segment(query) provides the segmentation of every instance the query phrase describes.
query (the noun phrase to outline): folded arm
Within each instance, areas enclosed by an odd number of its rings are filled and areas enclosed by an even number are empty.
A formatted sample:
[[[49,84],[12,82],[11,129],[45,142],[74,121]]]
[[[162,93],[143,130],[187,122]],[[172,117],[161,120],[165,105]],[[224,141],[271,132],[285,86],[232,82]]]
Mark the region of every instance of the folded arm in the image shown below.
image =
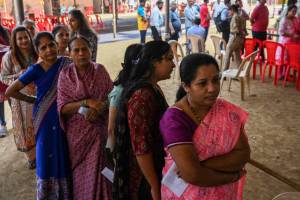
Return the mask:
[[[221,156],[217,156],[206,160],[201,162],[202,165],[208,168],[219,171],[226,172],[236,172],[242,170],[247,162],[250,160],[250,146],[249,146],[247,138],[246,139],[244,128],[241,128],[241,133],[239,138],[233,150],[230,152]]]
[[[194,148],[192,144],[179,144],[181,145],[176,145],[169,148],[168,150],[171,154],[171,155],[175,162],[182,179],[191,184],[196,185],[203,187],[207,187],[218,186],[234,182],[238,180],[240,176],[240,172],[228,173],[217,171],[206,167],[200,163]]]

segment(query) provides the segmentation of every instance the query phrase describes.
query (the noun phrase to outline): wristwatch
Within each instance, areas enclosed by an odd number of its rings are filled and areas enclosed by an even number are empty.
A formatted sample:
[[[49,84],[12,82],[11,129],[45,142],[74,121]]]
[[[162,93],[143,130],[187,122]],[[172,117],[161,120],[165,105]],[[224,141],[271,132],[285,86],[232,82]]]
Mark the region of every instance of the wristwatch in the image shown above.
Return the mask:
[[[81,106],[86,107],[88,107],[87,100],[88,99],[85,99],[81,101]]]

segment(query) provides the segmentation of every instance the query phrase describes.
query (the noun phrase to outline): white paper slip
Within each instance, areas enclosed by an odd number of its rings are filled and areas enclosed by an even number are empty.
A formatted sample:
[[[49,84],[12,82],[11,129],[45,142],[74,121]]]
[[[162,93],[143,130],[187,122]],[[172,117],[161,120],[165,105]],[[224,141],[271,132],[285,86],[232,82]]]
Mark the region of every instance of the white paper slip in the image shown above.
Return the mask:
[[[167,172],[164,176],[162,180],[162,184],[168,187],[177,197],[181,197],[185,190],[188,186],[188,185],[184,180],[179,177],[178,176],[176,172],[176,165],[177,164],[173,163],[169,170]]]
[[[108,168],[106,166],[101,172],[101,174],[105,177],[111,182],[113,183],[114,176],[114,172]]]

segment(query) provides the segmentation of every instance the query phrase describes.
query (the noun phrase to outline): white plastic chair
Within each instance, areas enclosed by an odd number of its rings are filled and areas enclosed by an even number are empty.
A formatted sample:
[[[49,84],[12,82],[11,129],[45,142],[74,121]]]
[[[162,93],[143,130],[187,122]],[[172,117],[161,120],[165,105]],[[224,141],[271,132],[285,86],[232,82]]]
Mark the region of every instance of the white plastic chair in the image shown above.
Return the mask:
[[[187,35],[187,40],[190,41],[191,45],[191,53],[198,53],[205,52],[205,40],[201,37],[197,35],[189,35],[188,37]]]
[[[180,63],[184,56],[184,53],[182,47],[178,42],[179,41],[173,40],[169,40],[168,42],[171,47],[174,57],[173,61],[174,61],[175,66],[176,66],[173,73],[173,79],[180,80],[179,71],[179,67]],[[178,51],[179,48],[179,53]]]
[[[226,49],[226,45],[227,45],[225,40],[224,39],[220,37],[215,35],[211,35],[210,37],[212,41],[214,48],[214,56],[218,61],[219,59],[219,63],[222,68],[223,62],[223,60],[225,56]],[[222,49],[221,50],[221,45],[224,48]]]
[[[232,79],[237,79],[240,81],[241,85],[241,100],[244,100],[245,80],[246,81],[248,89],[248,95],[250,95],[250,71],[253,64],[253,62],[258,52],[258,50],[245,57],[244,59],[240,65],[238,69],[229,69],[222,72],[221,84],[221,88],[222,90],[223,83],[225,78],[229,79],[228,91],[230,91],[231,83]]]

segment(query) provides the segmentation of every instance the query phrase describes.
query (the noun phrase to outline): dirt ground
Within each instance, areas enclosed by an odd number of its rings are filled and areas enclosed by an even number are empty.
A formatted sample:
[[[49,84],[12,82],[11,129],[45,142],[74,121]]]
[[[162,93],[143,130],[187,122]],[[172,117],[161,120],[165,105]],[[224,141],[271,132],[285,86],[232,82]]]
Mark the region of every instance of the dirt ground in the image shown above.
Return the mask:
[[[233,82],[232,91],[228,93],[226,81],[223,88],[221,97],[226,99],[240,106],[249,112],[249,119],[246,126],[246,130],[248,135],[252,151],[252,158],[294,182],[300,184],[300,92],[296,90],[294,83],[289,83],[285,89],[280,84],[277,88],[273,86],[271,79],[266,79],[265,84],[259,80],[251,80],[251,95],[246,97],[245,101],[240,101],[240,95],[239,82]],[[35,172],[27,169],[24,155],[16,150],[12,135],[11,133],[8,137],[0,139],[0,200],[31,200],[35,198]],[[294,189],[249,164],[247,166],[248,174],[244,194],[244,200],[270,200],[280,193],[295,191]],[[137,40],[129,40],[125,41],[99,45],[99,54],[98,59],[107,69],[113,80],[119,71],[125,50],[128,45],[139,41]],[[170,105],[174,103],[175,94],[179,83],[172,79],[160,83]],[[211,52],[212,45],[209,39],[206,46]]]

